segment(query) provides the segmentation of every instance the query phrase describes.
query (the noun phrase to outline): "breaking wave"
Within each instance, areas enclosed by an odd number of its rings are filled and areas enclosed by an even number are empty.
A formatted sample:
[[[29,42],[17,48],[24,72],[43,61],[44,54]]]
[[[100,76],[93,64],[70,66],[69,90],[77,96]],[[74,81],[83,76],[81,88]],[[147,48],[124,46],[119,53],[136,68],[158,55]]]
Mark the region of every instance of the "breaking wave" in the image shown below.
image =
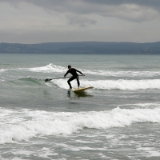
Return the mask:
[[[73,112],[57,112],[37,111],[25,109],[17,110],[8,109],[0,108],[1,113],[0,120],[0,144],[7,143],[13,143],[16,141],[28,140],[32,138],[37,137],[52,135],[69,135],[80,131],[86,129],[106,129],[116,127],[124,127],[132,125],[134,123],[142,123],[147,122],[156,123],[160,123],[160,108],[159,107],[152,109],[124,109],[116,108],[112,110],[107,111],[103,111]]]
[[[146,80],[126,80],[121,79],[117,80],[97,80],[93,81],[85,80],[81,80],[81,86],[83,87],[92,86],[96,89],[113,90],[137,90],[154,89],[160,89],[160,79]],[[60,80],[52,80],[52,83],[54,83],[59,87],[64,89],[68,89],[68,85],[66,81],[67,80],[62,79]],[[72,83],[73,87],[77,87],[76,81],[73,81]]]

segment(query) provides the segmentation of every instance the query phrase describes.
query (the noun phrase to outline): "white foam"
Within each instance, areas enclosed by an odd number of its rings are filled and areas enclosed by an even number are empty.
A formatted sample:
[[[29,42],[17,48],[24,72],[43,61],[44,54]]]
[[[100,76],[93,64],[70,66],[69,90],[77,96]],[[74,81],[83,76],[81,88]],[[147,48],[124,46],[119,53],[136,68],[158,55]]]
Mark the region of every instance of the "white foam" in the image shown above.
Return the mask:
[[[35,72],[50,73],[65,73],[67,69],[65,68],[67,67],[65,67],[54,65],[51,63],[45,66],[36,67],[30,68],[16,68],[4,69],[0,69],[0,74],[1,72],[10,71],[28,71]]]
[[[6,69],[0,69],[0,72],[2,72],[6,71]]]
[[[58,72],[56,73],[61,73],[66,71],[66,68],[60,66],[54,65],[51,63],[48,65],[40,67],[28,68],[27,70],[34,72],[38,72],[49,73]]]
[[[0,142],[1,144],[10,142],[11,143],[23,140],[28,140],[34,137],[38,137],[50,135],[69,135],[84,129],[84,128],[101,129],[106,129],[114,127],[123,127],[128,126],[134,123],[150,122],[155,123],[160,123],[160,108],[150,109],[123,109],[117,108],[110,111],[104,111],[80,112],[76,113],[72,112],[55,112],[35,111],[22,109],[18,111],[14,110],[9,110],[0,108],[1,115],[0,124]],[[8,119],[5,121],[1,119]]]
[[[92,86],[96,89],[114,90],[116,89],[119,90],[138,90],[143,89],[141,90],[150,89],[160,89],[160,79],[142,80],[126,80],[121,79],[117,80],[97,80],[93,81],[85,80],[80,80],[82,88],[83,87]],[[62,79],[60,80],[52,80],[52,82],[56,84],[59,87],[64,89],[68,89],[67,79]],[[77,87],[77,82],[75,80],[71,82],[71,83],[73,87]]]
[[[158,102],[154,102],[156,103],[141,103],[129,104],[121,105],[117,106],[121,108],[122,106],[122,108],[130,106],[131,107],[135,107],[133,108],[137,107],[135,108],[139,107],[146,108],[155,108],[160,107],[160,103]]]
[[[104,76],[119,77],[149,77],[160,76],[160,72],[158,71],[115,71],[99,70],[85,70],[83,71],[87,74],[98,75]]]
[[[141,146],[140,148],[136,149],[141,152],[141,154],[145,155],[145,157],[160,157],[160,151],[153,147],[144,147],[142,148]]]

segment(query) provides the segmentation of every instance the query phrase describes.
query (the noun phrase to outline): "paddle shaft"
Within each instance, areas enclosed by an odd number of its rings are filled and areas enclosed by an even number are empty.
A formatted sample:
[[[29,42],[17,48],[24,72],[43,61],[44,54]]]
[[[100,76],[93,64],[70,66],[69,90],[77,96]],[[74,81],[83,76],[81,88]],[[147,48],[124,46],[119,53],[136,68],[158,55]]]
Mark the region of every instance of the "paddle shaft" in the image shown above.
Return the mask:
[[[64,77],[56,77],[58,78],[49,78],[45,79],[45,82],[52,81],[50,80],[57,79],[63,79]],[[71,77],[66,77],[64,78],[69,78]],[[80,76],[84,76],[82,75],[77,75]]]

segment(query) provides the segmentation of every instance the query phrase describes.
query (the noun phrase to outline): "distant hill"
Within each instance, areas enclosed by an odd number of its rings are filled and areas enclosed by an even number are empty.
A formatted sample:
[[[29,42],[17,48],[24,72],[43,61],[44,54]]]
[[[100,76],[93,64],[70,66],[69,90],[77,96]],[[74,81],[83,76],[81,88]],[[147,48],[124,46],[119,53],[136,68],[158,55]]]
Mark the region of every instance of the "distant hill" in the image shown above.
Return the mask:
[[[122,42],[55,42],[51,43],[46,43],[32,44],[28,44],[8,43],[0,43],[0,53],[64,53],[87,54],[102,54],[100,53],[107,54],[133,54],[160,54],[160,42],[146,43],[140,43]]]

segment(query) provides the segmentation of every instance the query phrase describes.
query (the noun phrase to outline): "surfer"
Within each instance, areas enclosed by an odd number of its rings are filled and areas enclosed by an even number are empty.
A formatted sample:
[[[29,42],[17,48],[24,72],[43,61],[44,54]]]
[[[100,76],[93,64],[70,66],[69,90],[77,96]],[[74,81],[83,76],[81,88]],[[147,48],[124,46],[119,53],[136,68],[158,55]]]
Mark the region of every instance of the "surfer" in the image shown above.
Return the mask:
[[[66,78],[66,76],[68,73],[72,74],[72,77],[70,78],[69,79],[67,82],[71,90],[72,88],[71,83],[70,82],[75,79],[77,80],[78,90],[80,85],[79,78],[79,77],[77,73],[78,71],[81,75],[85,76],[82,72],[77,70],[77,69],[71,67],[71,65],[68,65],[68,71],[65,73],[64,78]]]

